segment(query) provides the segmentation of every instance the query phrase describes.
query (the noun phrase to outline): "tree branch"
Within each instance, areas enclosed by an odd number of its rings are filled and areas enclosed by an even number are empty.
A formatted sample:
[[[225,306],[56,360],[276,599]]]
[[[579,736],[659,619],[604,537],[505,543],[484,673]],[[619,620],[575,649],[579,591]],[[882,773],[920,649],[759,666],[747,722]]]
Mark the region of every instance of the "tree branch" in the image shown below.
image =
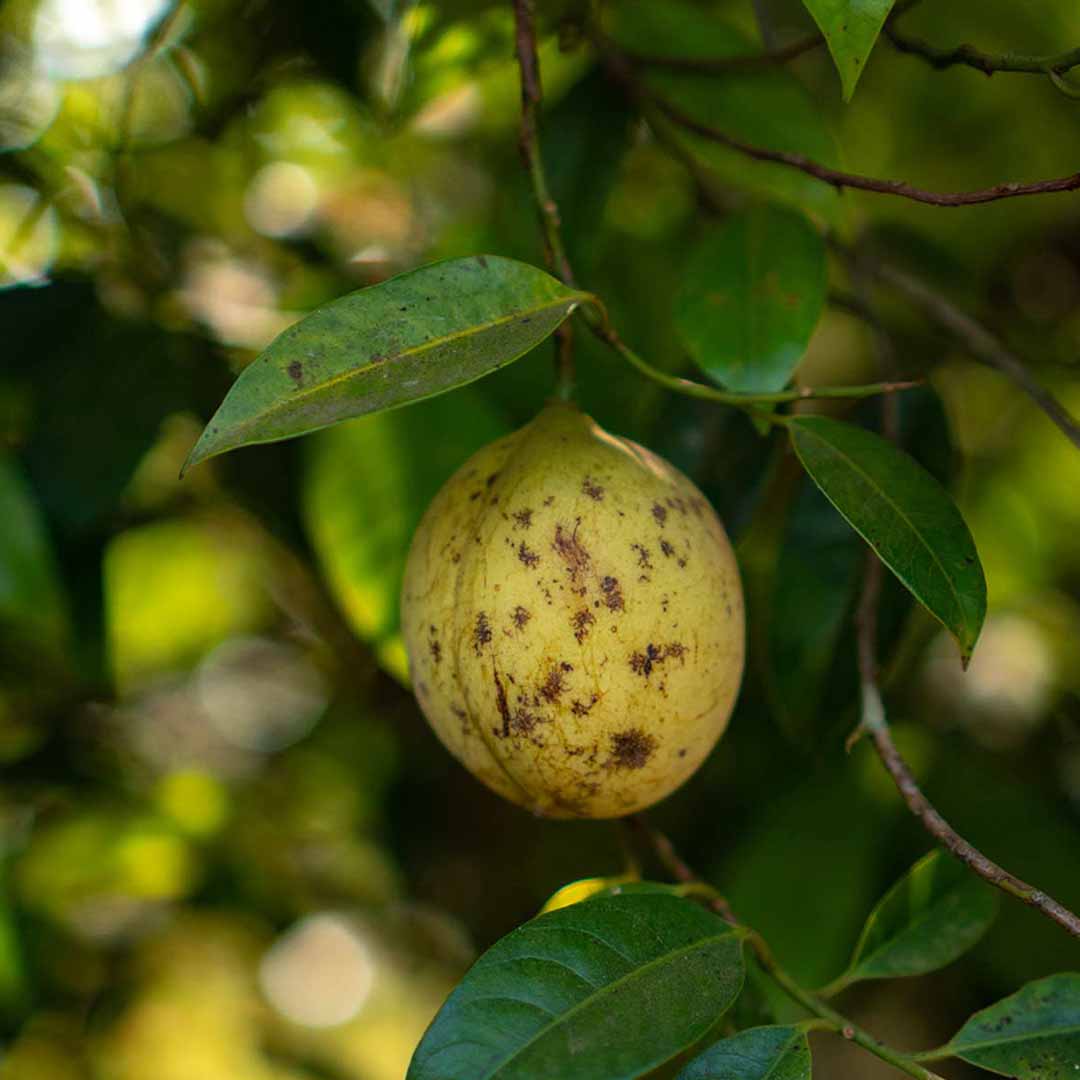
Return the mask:
[[[943,192],[920,188],[905,181],[874,178],[831,168],[801,154],[774,150],[752,144],[696,119],[669,101],[653,96],[650,103],[656,110],[677,126],[753,159],[788,166],[822,181],[840,190],[847,188],[900,197],[923,204],[949,208],[975,205],[1018,197],[1080,190],[1080,172],[1063,177],[1029,183],[1008,182],[981,189],[957,192]]]
[[[1080,424],[1056,398],[1032,376],[1026,365],[986,328],[925,283],[906,272],[868,256],[858,256],[836,240],[830,240],[830,245],[850,260],[858,259],[859,266],[869,275],[891,286],[906,296],[942,327],[948,331],[979,361],[998,370],[1020,387],[1076,447],[1080,450]]]
[[[516,52],[520,76],[521,98],[521,116],[519,132],[519,151],[530,178],[539,216],[544,243],[545,260],[548,268],[570,287],[575,287],[574,275],[561,237],[561,220],[557,204],[550,194],[539,145],[538,118],[543,98],[535,26],[534,0],[513,0]],[[571,395],[574,381],[572,326],[568,319],[555,332],[557,356],[558,393],[566,399]]]
[[[1046,75],[1050,73],[1063,74],[1080,64],[1080,47],[1056,54],[1042,56],[1011,53],[989,53],[969,44],[962,44],[953,48],[941,48],[919,38],[901,33],[890,22],[883,29],[883,34],[893,47],[903,53],[918,57],[935,69],[942,70],[955,66],[969,66],[989,76],[997,72],[1024,73]]]
[[[688,887],[696,886],[710,908],[732,925],[743,930],[761,966],[789,997],[822,1021],[821,1026],[856,1044],[900,1071],[919,1080],[943,1080],[939,1076],[918,1063],[914,1058],[883,1043],[828,1005],[816,994],[803,988],[780,964],[762,935],[739,921],[724,897],[709,885],[683,860],[666,834],[649,823],[643,814],[636,814],[623,819],[628,829],[647,841],[675,880]]]

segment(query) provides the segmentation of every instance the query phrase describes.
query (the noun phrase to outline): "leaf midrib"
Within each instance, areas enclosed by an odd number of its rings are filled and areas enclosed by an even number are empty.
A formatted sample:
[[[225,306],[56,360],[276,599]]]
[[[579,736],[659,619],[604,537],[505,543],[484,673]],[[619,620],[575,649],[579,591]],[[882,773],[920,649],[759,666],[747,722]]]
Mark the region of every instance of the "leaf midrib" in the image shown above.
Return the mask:
[[[482,1075],[481,1080],[495,1080],[502,1069],[526,1052],[530,1047],[548,1034],[566,1023],[576,1014],[652,969],[711,943],[721,941],[727,938],[740,938],[733,930],[726,930],[722,933],[699,939],[689,945],[665,954],[638,967],[602,987],[593,994],[589,995],[558,1017],[552,1024],[545,1026],[524,1043],[516,1048],[496,1064],[492,1070]]]
[[[552,302],[521,308],[498,318],[423,342],[388,356],[377,362],[370,361],[362,366],[349,369],[307,388],[295,391],[290,395],[273,403],[257,415],[245,421],[235,430],[240,431],[281,412],[287,412],[298,403],[342,383],[359,377],[368,372],[439,347],[463,338],[488,332],[525,315],[547,311],[568,304],[576,305],[582,302],[580,294],[574,293]]]
[[[810,435],[838,458],[848,463],[850,468],[864,478],[880,496],[897,514],[905,523],[930,555],[933,562],[940,572],[953,597],[958,615],[965,621],[965,610],[957,590],[933,548],[929,545],[904,511],[889,497],[872,476],[863,470],[856,462],[804,424],[796,423],[796,430]],[[833,505],[840,509],[830,494],[822,488],[823,492]],[[858,526],[854,526],[869,544],[870,541]]]
[[[980,1049],[992,1048],[1020,1042],[1030,1042],[1041,1039],[1050,1039],[1067,1035],[1080,1034],[1080,1021],[1074,1021],[1067,1027],[1046,1031],[1013,1035],[1003,1038],[975,1043],[962,1043],[952,1042],[946,1045],[956,1054],[961,1055],[966,1051]]]
[[[869,953],[861,960],[857,956],[851,970],[856,971],[889,950],[890,946],[923,926],[940,906],[948,901],[958,891],[963,889],[968,883],[964,881],[958,881],[951,890],[932,900],[930,905],[924,908],[917,918],[909,922],[896,934],[875,950]]]

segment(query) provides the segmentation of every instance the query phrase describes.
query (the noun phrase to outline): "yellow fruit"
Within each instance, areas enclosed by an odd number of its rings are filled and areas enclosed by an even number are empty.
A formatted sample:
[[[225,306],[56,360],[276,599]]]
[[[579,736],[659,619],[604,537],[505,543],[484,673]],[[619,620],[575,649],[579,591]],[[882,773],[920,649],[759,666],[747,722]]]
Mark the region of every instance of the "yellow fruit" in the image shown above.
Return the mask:
[[[745,629],[741,586],[732,549],[720,521],[695,486],[670,464],[633,442],[608,434],[574,406],[555,402],[524,428],[480,450],[447,482],[428,509],[410,548],[402,596],[402,624],[415,691],[425,715],[446,747],[490,788],[538,814],[554,817],[618,817],[647,807],[670,793],[698,768],[728,724],[742,673]]]

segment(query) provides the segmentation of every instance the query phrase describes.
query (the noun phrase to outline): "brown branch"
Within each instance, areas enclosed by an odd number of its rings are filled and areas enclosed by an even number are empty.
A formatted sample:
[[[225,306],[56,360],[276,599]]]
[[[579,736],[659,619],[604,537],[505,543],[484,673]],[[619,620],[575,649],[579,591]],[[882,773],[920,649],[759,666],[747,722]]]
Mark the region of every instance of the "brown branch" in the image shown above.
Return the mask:
[[[1018,197],[1080,190],[1080,171],[1065,177],[1027,183],[1008,182],[982,189],[957,192],[943,192],[920,188],[905,181],[881,179],[834,169],[798,153],[773,150],[747,142],[693,117],[669,101],[653,96],[650,103],[660,113],[677,126],[753,159],[788,166],[822,181],[840,190],[847,188],[900,197],[923,204],[949,208],[975,205]]]
[[[561,220],[557,204],[550,193],[539,147],[538,117],[543,98],[535,25],[534,0],[513,0],[516,52],[520,76],[521,98],[521,115],[518,145],[523,164],[530,177],[539,217],[544,246],[545,261],[549,269],[568,286],[575,287],[575,278],[561,237]],[[565,398],[571,394],[574,378],[572,326],[565,320],[555,332],[559,391]]]
[[[711,909],[732,925],[743,932],[761,967],[792,1000],[820,1019],[822,1027],[859,1046],[916,1080],[943,1080],[940,1076],[921,1065],[912,1055],[894,1049],[881,1041],[824,1002],[819,995],[804,989],[781,965],[760,933],[738,921],[726,900],[685,863],[666,834],[649,823],[642,813],[623,818],[626,828],[642,838],[655,850],[658,857],[676,880],[686,886],[701,886],[701,895]]]
[[[1080,450],[1080,424],[1050,392],[1033,377],[1024,363],[987,329],[928,285],[906,272],[873,258],[860,256],[857,264],[869,275],[891,286],[906,296],[942,327],[948,331],[979,361],[998,370],[1020,387],[1076,447]],[[856,260],[854,252],[832,239],[830,245],[850,260]]]
[[[711,58],[665,56],[628,51],[622,54],[635,65],[665,70],[706,75],[745,72],[784,64],[825,44],[825,39],[819,34],[812,34],[780,47],[751,55],[739,55]]]
[[[969,66],[989,76],[997,72],[1023,73],[1045,75],[1050,73],[1063,74],[1080,64],[1080,47],[1057,54],[1041,56],[1012,53],[989,53],[969,44],[962,44],[953,48],[941,48],[919,38],[901,33],[890,23],[883,28],[883,34],[893,47],[903,53],[917,57],[938,71],[955,66]]]
[[[1080,936],[1080,918],[1049,895],[1022,880],[995,863],[955,831],[924,795],[907,764],[893,741],[879,688],[877,669],[877,614],[883,574],[882,563],[869,551],[863,587],[855,617],[858,665],[861,687],[861,715],[859,724],[848,740],[848,749],[864,733],[869,735],[881,760],[911,811],[939,844],[989,883],[1038,910],[1074,936]]]

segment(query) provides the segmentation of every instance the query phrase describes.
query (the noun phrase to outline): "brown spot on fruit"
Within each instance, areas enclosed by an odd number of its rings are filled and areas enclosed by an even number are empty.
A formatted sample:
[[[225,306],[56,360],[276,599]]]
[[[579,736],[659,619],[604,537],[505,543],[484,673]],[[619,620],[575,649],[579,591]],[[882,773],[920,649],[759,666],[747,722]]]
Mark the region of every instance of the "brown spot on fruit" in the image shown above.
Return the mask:
[[[655,737],[639,728],[630,728],[611,735],[611,756],[607,766],[616,769],[639,769],[645,766],[655,752],[657,741]]]
[[[587,704],[578,699],[573,699],[571,703],[570,710],[573,715],[578,717],[582,717],[588,714],[599,699],[599,694],[593,693],[590,697]]]
[[[609,610],[616,611],[624,611],[624,601],[620,585],[617,579],[611,576],[605,576],[601,581],[601,591],[604,596],[604,601]]]
[[[579,644],[583,642],[588,635],[590,628],[595,622],[595,618],[591,611],[586,608],[582,608],[576,612],[572,618],[572,624],[574,631],[574,635]]]
[[[675,550],[672,544],[665,539],[662,539],[660,543],[660,548],[664,556],[669,558],[673,555]]]
[[[536,552],[532,550],[522,541],[517,550],[517,557],[522,564],[530,568],[534,568],[540,563],[540,557]]]
[[[668,514],[668,510],[657,501],[652,504],[651,512],[655,520],[661,527],[665,524]]]
[[[601,501],[604,497],[605,489],[601,486],[590,476],[586,476],[582,483],[582,492],[594,501]]]
[[[300,383],[303,377],[303,366],[299,360],[293,360],[287,367],[287,373],[295,382]]]
[[[477,656],[481,655],[483,647],[492,641],[492,632],[487,613],[481,612],[476,617],[473,634],[473,640],[475,652]]]
[[[532,617],[530,612],[519,604],[514,610],[511,617],[514,625],[518,631],[523,630]]]
[[[549,703],[554,703],[559,700],[566,687],[563,671],[557,667],[552,667],[549,672],[544,682],[539,689],[540,696]]]
[[[493,734],[506,738],[510,734],[511,717],[505,691],[497,671],[493,671],[493,676],[496,689],[497,706],[503,721],[502,729],[493,728]]]
[[[658,647],[650,643],[644,652],[638,651],[634,652],[630,659],[630,666],[634,673],[642,675],[647,679],[653,669],[654,664],[662,660],[662,652]]]
[[[524,508],[513,513],[513,518],[515,523],[514,528],[530,529],[531,528],[533,512],[530,508]]]
[[[634,651],[629,660],[631,670],[647,679],[651,675],[653,668],[669,658],[683,659],[688,650],[683,644],[676,642],[663,647],[649,643],[644,651]]]
[[[581,519],[577,519],[572,533],[563,524],[556,524],[553,547],[565,564],[573,586],[577,592],[584,595],[585,589],[582,579],[590,564],[590,557],[588,551],[577,537]]]
[[[511,718],[510,725],[510,729],[514,734],[521,735],[526,735],[532,732],[539,722],[539,717],[535,714],[523,707],[518,707]]]
[[[543,504],[545,507],[549,507],[553,505],[555,500],[554,495],[548,495],[544,500]]]
[[[433,662],[437,665],[441,662],[442,654],[442,650],[441,645],[438,641],[433,639],[429,643],[429,649]]]
[[[638,559],[638,566],[643,569],[650,570],[652,569],[649,550],[641,544],[637,543],[631,543],[631,549],[637,553]]]
[[[485,480],[485,486],[490,489],[498,478],[500,472],[495,472],[488,475]]]

